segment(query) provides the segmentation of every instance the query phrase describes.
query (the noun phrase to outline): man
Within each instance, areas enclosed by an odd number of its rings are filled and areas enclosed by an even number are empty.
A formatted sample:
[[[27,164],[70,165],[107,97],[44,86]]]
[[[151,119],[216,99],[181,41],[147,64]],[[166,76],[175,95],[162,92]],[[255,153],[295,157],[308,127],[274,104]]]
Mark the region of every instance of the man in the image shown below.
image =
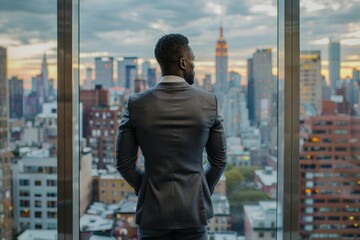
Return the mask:
[[[155,48],[155,56],[160,66],[162,74],[161,81],[155,87],[138,94],[131,95],[124,110],[117,138],[116,156],[117,160],[117,169],[127,182],[133,187],[138,197],[136,213],[136,222],[139,226],[139,239],[208,239],[206,230],[207,220],[213,217],[211,198],[214,188],[222,174],[226,164],[226,143],[222,120],[218,113],[217,101],[215,95],[192,87],[194,80],[194,57],[187,38],[180,34],[168,34],[159,39]],[[136,166],[137,154],[139,145],[145,158],[145,171]],[[202,155],[205,147],[208,157],[208,163],[204,171],[202,160]]]

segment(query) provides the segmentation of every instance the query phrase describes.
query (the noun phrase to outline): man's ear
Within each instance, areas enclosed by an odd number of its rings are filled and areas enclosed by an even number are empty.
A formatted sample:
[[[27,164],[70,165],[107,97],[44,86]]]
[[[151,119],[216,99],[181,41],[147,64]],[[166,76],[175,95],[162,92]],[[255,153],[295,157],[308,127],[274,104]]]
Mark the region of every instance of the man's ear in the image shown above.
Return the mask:
[[[184,70],[186,70],[186,62],[184,58],[180,58],[179,63],[180,68]]]

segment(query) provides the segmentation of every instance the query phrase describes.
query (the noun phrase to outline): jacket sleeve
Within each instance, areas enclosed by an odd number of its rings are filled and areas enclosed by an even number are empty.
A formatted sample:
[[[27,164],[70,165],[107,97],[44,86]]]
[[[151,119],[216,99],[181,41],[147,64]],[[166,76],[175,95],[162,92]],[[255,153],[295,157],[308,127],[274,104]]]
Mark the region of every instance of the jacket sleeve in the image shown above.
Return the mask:
[[[205,174],[206,178],[211,194],[213,193],[215,187],[224,171],[226,164],[226,142],[225,133],[223,125],[223,119],[218,113],[217,101],[215,96],[216,106],[216,117],[213,126],[210,128],[209,137],[205,148],[207,153],[208,165],[205,170]]]
[[[120,125],[118,131],[116,143],[116,167],[119,172],[122,176],[129,184],[135,191],[136,196],[140,188],[143,171],[136,165],[138,149],[138,144],[135,133],[135,130],[131,123],[130,108],[130,96],[128,102],[125,107]]]

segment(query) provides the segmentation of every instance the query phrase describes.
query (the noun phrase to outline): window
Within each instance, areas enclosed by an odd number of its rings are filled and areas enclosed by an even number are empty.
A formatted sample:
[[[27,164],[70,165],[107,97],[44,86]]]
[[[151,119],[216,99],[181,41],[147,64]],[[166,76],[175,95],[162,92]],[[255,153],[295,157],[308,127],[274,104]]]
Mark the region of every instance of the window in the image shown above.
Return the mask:
[[[35,214],[35,218],[42,218],[42,212],[36,211]]]
[[[56,201],[47,201],[47,207],[50,208],[56,208],[57,206],[57,205]]]
[[[30,184],[29,180],[25,179],[20,179],[19,181],[19,185],[22,186],[29,186]]]
[[[41,180],[34,180],[34,185],[37,186],[41,186]]]
[[[30,201],[28,200],[20,200],[20,207],[30,207]]]
[[[57,186],[56,180],[47,180],[47,186]]]

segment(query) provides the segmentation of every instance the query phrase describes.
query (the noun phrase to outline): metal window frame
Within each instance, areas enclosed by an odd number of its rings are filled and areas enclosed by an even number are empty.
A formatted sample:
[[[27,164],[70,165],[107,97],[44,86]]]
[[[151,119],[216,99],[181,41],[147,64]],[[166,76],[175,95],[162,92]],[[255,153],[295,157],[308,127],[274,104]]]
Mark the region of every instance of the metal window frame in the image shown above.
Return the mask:
[[[57,222],[59,240],[68,240],[79,239],[79,157],[80,153],[79,148],[79,101],[78,97],[79,93],[79,87],[78,78],[73,75],[74,71],[74,67],[77,68],[79,55],[78,48],[78,30],[79,6],[78,0],[57,0],[57,27],[57,41],[58,46],[57,51],[57,59],[58,95],[57,99],[58,115],[57,127],[58,129],[57,146],[58,144],[57,157],[58,171],[57,176],[58,185],[57,189],[58,193]]]
[[[77,78],[73,78],[73,66],[78,64],[78,37],[79,0],[57,0],[58,30],[58,47],[57,51],[58,65],[58,97],[57,101],[58,107],[58,150],[57,154],[58,164],[58,240],[64,240],[79,239],[79,130],[78,126],[79,112],[79,84]],[[278,79],[282,78],[284,82],[283,111],[281,109],[280,95],[278,104],[279,124],[279,135],[278,154],[279,158],[278,165],[278,218],[277,222],[278,230],[277,239],[298,239],[298,200],[299,168],[298,164],[299,154],[299,101],[300,97],[299,80],[299,22],[300,0],[278,0]],[[281,114],[285,114],[282,119]]]
[[[300,38],[300,0],[278,0],[278,79],[284,81],[284,92],[283,96],[279,96],[278,102],[278,106],[284,108],[278,111],[280,128],[278,134],[279,138],[279,150],[278,154],[279,158],[278,165],[278,225],[279,227],[277,239],[299,239],[299,198],[299,125],[300,91],[299,67]]]

